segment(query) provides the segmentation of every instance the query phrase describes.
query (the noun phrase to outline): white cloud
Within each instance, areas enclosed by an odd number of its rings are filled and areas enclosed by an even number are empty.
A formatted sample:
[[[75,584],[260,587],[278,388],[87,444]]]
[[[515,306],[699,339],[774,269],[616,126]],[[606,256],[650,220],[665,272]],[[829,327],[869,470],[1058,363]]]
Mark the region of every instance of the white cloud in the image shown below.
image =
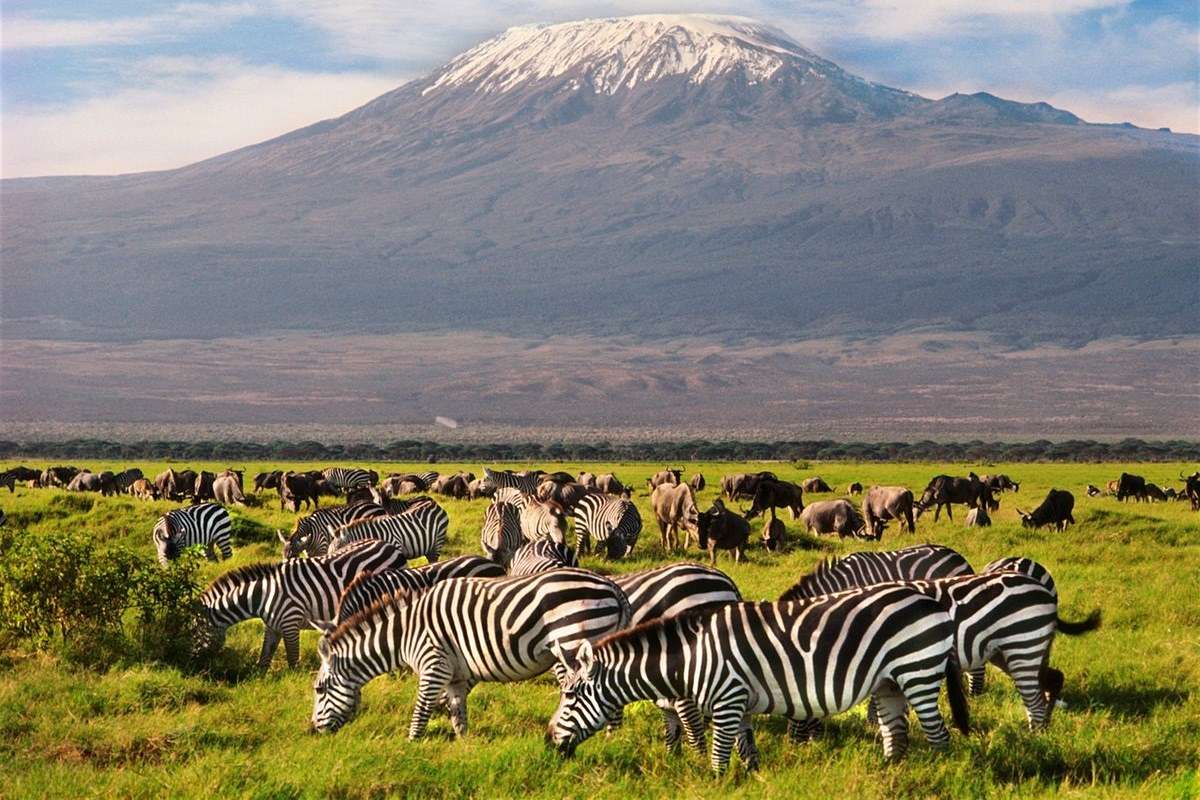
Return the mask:
[[[64,108],[8,111],[3,114],[3,145],[0,154],[0,173],[4,178],[56,174],[109,174],[176,167],[276,136],[311,123],[346,112],[391,89],[403,81],[397,76],[368,73],[303,72],[248,64],[232,58],[211,60],[158,58],[138,62],[139,82],[104,96],[97,96]]]
[[[0,31],[0,46],[5,50],[76,47],[117,44],[140,44],[151,40],[172,39],[200,30],[218,28],[238,19],[258,14],[258,8],[250,3],[182,3],[158,14],[112,19],[47,19],[19,16],[6,16]]]
[[[1175,83],[1161,86],[1132,85],[1096,91],[1063,91],[1051,95],[1047,100],[1054,105],[1068,109],[1087,121],[1111,123],[1130,122],[1147,128],[1170,127],[1174,132],[1200,133],[1200,98],[1195,84]]]

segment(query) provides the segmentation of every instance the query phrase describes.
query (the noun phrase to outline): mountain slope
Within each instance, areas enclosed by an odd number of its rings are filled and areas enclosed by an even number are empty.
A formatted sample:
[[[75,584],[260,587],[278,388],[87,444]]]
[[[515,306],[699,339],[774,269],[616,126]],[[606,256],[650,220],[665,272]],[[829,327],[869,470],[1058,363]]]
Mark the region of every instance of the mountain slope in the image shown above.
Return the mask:
[[[931,100],[857,78],[766,26],[740,19],[682,15],[637,17],[512,29],[450,61],[446,66],[342,117],[178,170],[110,178],[4,181],[2,333],[33,338],[131,339],[255,334],[282,328],[352,333],[443,329],[496,331],[536,337],[584,333],[656,338],[701,334],[729,341],[756,335],[795,338],[878,335],[918,329],[975,330],[1021,345],[1045,341],[1076,343],[1117,335],[1147,338],[1198,333],[1196,273],[1199,159],[1196,137],[1084,123],[1067,111],[979,94]]]

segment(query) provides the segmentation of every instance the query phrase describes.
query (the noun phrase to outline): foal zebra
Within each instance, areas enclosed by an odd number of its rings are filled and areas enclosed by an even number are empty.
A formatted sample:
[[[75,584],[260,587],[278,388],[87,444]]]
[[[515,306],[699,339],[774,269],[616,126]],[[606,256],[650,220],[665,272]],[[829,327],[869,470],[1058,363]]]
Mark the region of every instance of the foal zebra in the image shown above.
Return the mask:
[[[368,542],[335,555],[247,565],[228,572],[214,580],[201,596],[202,623],[207,623],[196,641],[196,651],[218,647],[223,643],[226,629],[232,625],[253,618],[263,619],[264,639],[258,664],[260,668],[267,668],[282,637],[289,667],[296,667],[299,656],[299,630],[316,622],[332,620],[336,617],[338,602],[344,590],[360,572],[382,570],[405,565],[404,556],[398,548],[382,542]]]
[[[385,515],[387,511],[379,505],[364,502],[363,504],[336,506],[318,510],[298,520],[290,536],[286,535],[281,531],[277,531],[277,535],[283,546],[282,555],[284,559],[299,557],[306,554],[311,557],[327,555],[330,540],[329,527],[338,528],[361,519],[372,518]]]
[[[466,555],[426,565],[416,568],[398,567],[376,572],[361,572],[346,588],[340,597],[335,624],[341,624],[352,616],[385,596],[400,590],[417,591],[425,589],[442,580],[471,577],[486,578],[502,577],[506,574],[503,567],[488,559],[470,555]]]
[[[496,490],[494,501],[508,503],[518,508],[521,528],[524,538],[529,541],[547,539],[565,544],[567,526],[565,513],[561,505],[551,500],[544,501],[510,487],[503,487]]]
[[[531,575],[555,569],[578,566],[578,559],[574,550],[562,543],[542,539],[522,545],[515,551],[508,566],[508,574],[515,576]]]
[[[152,531],[152,537],[160,563],[166,565],[168,561],[176,558],[186,548],[199,545],[205,548],[209,560],[216,560],[215,551],[219,549],[223,559],[232,557],[231,537],[232,525],[228,511],[218,504],[207,503],[175,509],[161,516]]]
[[[580,569],[562,569],[530,576],[488,579],[461,578],[442,581],[416,596],[402,591],[387,596],[339,626],[322,626],[327,632],[320,644],[321,666],[314,684],[313,729],[325,732],[336,731],[350,719],[360,702],[361,687],[376,676],[407,666],[418,675],[418,694],[409,730],[409,739],[421,738],[437,702],[445,691],[455,734],[461,736],[467,731],[466,695],[480,681],[516,682],[538,676],[556,663],[551,644],[560,641],[569,647],[623,628],[631,615],[624,593],[610,580]]]
[[[881,705],[880,724],[885,755],[895,759],[907,752],[907,703],[914,708],[929,742],[940,750],[950,739],[938,708],[939,685],[945,677],[956,724],[965,732],[968,726],[968,714],[955,659],[953,621],[935,600],[904,585],[886,585],[807,600],[784,603],[730,603],[692,614],[656,620],[601,640],[595,648],[584,642],[574,653],[565,645],[555,649],[566,675],[558,708],[546,736],[565,756],[598,730],[620,707],[638,700],[689,700],[687,724],[698,731],[704,714],[713,718],[712,769],[724,773],[735,741],[747,769],[756,767],[757,755],[749,720],[751,714],[769,714],[799,721],[846,711],[874,691]]]
[[[611,559],[623,557],[631,552],[639,537],[642,527],[642,521],[636,506],[627,499],[605,494],[588,494],[579,500],[574,510],[575,548],[581,555],[591,551],[592,542]]]
[[[519,509],[511,503],[495,501],[486,509],[481,534],[481,546],[486,556],[500,564],[507,565],[516,551],[525,541],[521,530]]]
[[[349,523],[335,530],[329,529],[331,538],[327,553],[333,554],[354,543],[374,539],[388,542],[398,547],[408,560],[424,555],[430,563],[435,562],[446,543],[449,523],[449,519],[445,510],[435,505],[420,505],[398,515],[375,516]]]
[[[321,474],[330,486],[344,493],[356,488],[373,486],[378,480],[378,474],[364,469],[341,467],[332,467],[324,470]]]

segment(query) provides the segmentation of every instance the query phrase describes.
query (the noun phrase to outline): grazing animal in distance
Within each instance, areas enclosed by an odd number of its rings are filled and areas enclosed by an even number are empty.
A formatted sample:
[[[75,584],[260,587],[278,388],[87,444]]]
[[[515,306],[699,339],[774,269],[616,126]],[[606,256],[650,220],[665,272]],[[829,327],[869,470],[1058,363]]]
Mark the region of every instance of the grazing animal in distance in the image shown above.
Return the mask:
[[[444,509],[435,505],[419,505],[401,514],[366,517],[350,522],[335,530],[330,530],[330,540],[327,552],[331,555],[365,540],[378,540],[387,542],[398,548],[408,561],[423,556],[431,563],[437,561],[448,535],[449,519]]]
[[[864,488],[862,483],[856,481],[849,484],[847,490],[848,494],[853,495],[858,495],[862,493]]]
[[[130,495],[136,498],[144,500],[159,500],[159,495],[157,487],[145,478],[141,478],[134,481],[129,490]]]
[[[310,475],[288,471],[284,473],[280,478],[278,490],[280,498],[280,509],[284,510],[289,504],[293,511],[298,513],[302,504],[306,507],[310,506],[315,509],[319,509],[319,491],[316,480]]]
[[[717,550],[730,550],[736,564],[743,559],[750,532],[750,523],[740,515],[728,510],[720,499],[715,499],[711,508],[697,517],[698,540],[700,549],[708,551],[711,564],[715,566]]]
[[[216,560],[216,551],[219,550],[223,559],[229,559],[232,555],[231,537],[232,533],[232,524],[228,511],[219,505],[210,503],[190,506],[173,510],[160,517],[152,531],[152,537],[160,563],[165,566],[169,560],[176,559],[184,549],[194,546],[203,547],[209,560]]]
[[[141,469],[136,468],[128,468],[116,474],[113,480],[117,493],[129,493],[131,487],[134,482],[145,477]]]
[[[914,502],[913,493],[905,486],[871,486],[864,497],[861,506],[862,514],[868,532],[876,539],[881,538],[888,520],[899,519],[909,533],[915,533]]]
[[[32,482],[36,482],[40,485],[43,472],[21,465],[9,469],[0,474],[0,486],[4,486],[8,488],[12,494],[15,490],[15,483],[20,482],[27,483]]]
[[[581,555],[591,552],[593,541],[597,550],[610,559],[622,558],[630,554],[640,535],[642,528],[642,520],[636,505],[626,499],[605,494],[589,494],[580,500],[573,511],[576,551]]]
[[[485,555],[490,559],[502,565],[507,566],[513,555],[525,542],[520,520],[520,510],[516,505],[501,501],[497,501],[490,504],[486,510],[481,532],[481,546]]]
[[[1184,493],[1190,502],[1193,511],[1200,510],[1200,471],[1196,471],[1192,475],[1185,477],[1180,474],[1180,478],[1185,481]]]
[[[567,521],[564,509],[555,501],[543,501],[510,487],[499,487],[494,497],[494,501],[510,503],[519,509],[522,533],[528,542],[544,538],[566,544]]]
[[[726,500],[752,499],[757,489],[759,482],[763,480],[778,480],[776,475],[772,472],[766,471],[751,474],[739,473],[722,476],[721,484],[721,493]]]
[[[348,467],[331,467],[322,471],[321,476],[336,492],[343,494],[362,487],[374,487],[378,482],[378,473],[372,470]]]
[[[781,552],[786,549],[786,527],[782,520],[773,516],[764,518],[763,530],[761,538],[764,548],[771,552]]]
[[[246,499],[236,475],[224,473],[215,478],[212,485],[212,493],[216,501],[223,505],[246,505]]]
[[[930,481],[916,505],[916,516],[918,517],[931,506],[935,507],[935,522],[939,519],[942,508],[946,509],[948,517],[953,520],[951,505],[962,504],[972,507],[984,504],[992,511],[999,509],[999,504],[994,498],[990,490],[978,477],[975,473],[971,472],[967,478],[958,478],[945,475],[936,476]]]
[[[992,523],[985,506],[978,506],[969,510],[966,517],[965,523],[966,527],[990,527]]]
[[[996,475],[983,475],[980,480],[994,493],[1001,493],[1005,491],[1019,492],[1020,485],[1005,474],[1000,474]]]
[[[204,502],[210,502],[215,500],[215,496],[213,490],[213,486],[216,475],[210,471],[203,470],[196,476],[193,486],[191,498],[193,504]]]
[[[804,509],[803,496],[803,489],[796,483],[769,478],[758,480],[753,496],[751,509],[745,513],[746,519],[752,519],[765,511],[769,510],[774,518],[776,508],[787,508],[790,512],[793,519],[798,519]]]
[[[467,495],[468,499],[473,500],[481,498],[489,498],[493,497],[497,488],[494,483],[485,478],[478,478],[469,482],[467,489]]]
[[[698,524],[699,512],[696,506],[693,492],[688,484],[661,484],[653,490],[650,500],[660,531],[662,547],[666,553],[681,547],[686,547],[690,538],[689,534],[698,534]],[[679,542],[679,531],[682,526],[684,532],[683,539]]]
[[[1168,497],[1162,488],[1155,484],[1147,481],[1145,485],[1145,498],[1149,501],[1167,502]]]
[[[833,492],[833,488],[820,477],[815,476],[806,479],[802,481],[801,486],[805,492],[814,493],[829,493]]]
[[[597,488],[596,480],[596,476],[594,473],[586,471],[580,471],[577,476],[576,481],[582,485],[589,488]]]
[[[571,513],[582,498],[597,491],[575,481],[565,482],[543,481],[539,486],[537,495],[538,499],[545,501],[549,500],[558,503],[566,512]]]
[[[69,485],[72,480],[81,470],[73,466],[53,466],[46,469],[40,474],[40,483],[43,488],[64,488]]]
[[[350,719],[360,702],[361,687],[374,678],[407,666],[418,675],[418,691],[408,735],[411,740],[422,738],[429,719],[445,694],[455,736],[467,734],[467,694],[478,681],[517,682],[538,676],[556,663],[551,645],[575,650],[582,641],[627,627],[631,611],[623,590],[607,578],[580,569],[559,569],[533,575],[481,580],[458,578],[441,581],[417,595],[401,592],[386,596],[339,626],[321,625],[326,634],[319,644],[321,663],[314,685],[313,730],[334,733]]]
[[[866,527],[862,516],[847,499],[812,502],[801,512],[800,517],[809,532],[820,534],[838,534],[841,539],[850,536],[867,537]]]
[[[283,471],[279,470],[258,473],[255,477],[254,482],[254,492],[259,493],[265,490],[274,489],[278,489],[280,481]]]
[[[703,473],[697,472],[691,476],[688,482],[694,492],[698,492],[704,490],[706,486],[706,482]]]
[[[1065,531],[1067,525],[1076,523],[1072,515],[1074,503],[1074,497],[1069,491],[1057,489],[1051,489],[1041,504],[1030,514],[1017,509],[1021,517],[1023,526],[1027,528],[1038,528],[1048,525],[1054,525],[1058,531]]]
[[[681,483],[682,470],[669,468],[658,471],[646,480],[651,491],[661,485],[677,485]]]
[[[1123,473],[1118,480],[1115,492],[1116,496],[1119,501],[1125,501],[1131,497],[1140,502],[1147,499],[1146,492],[1146,482],[1144,477],[1127,473]]]
[[[596,477],[596,486],[602,493],[613,495],[622,495],[628,491],[627,487],[612,473],[605,473]]]
[[[1088,483],[1086,492],[1089,497],[1095,497],[1101,495],[1101,490],[1097,487]]]
[[[282,544],[282,555],[283,559],[298,558],[306,554],[309,558],[327,555],[331,538],[330,529],[336,529],[358,520],[386,515],[390,512],[378,504],[360,504],[328,507],[317,510],[307,516],[297,519],[290,535],[286,535],[281,531],[277,531],[277,536]]]

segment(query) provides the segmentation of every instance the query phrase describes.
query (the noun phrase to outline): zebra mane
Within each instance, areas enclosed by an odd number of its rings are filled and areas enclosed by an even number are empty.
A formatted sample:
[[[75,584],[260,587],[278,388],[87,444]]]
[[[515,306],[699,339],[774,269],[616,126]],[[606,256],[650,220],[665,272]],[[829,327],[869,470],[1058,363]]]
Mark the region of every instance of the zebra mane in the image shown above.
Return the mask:
[[[807,599],[808,595],[804,591],[816,580],[832,571],[842,560],[836,556],[830,556],[821,562],[809,573],[803,576],[791,587],[780,596],[779,602],[793,602],[799,600]]]
[[[277,562],[257,562],[238,567],[226,572],[214,579],[206,589],[204,594],[221,593],[230,589],[240,587],[246,583],[266,577],[274,572],[281,565]]]
[[[410,602],[425,590],[398,589],[394,592],[388,592],[350,616],[326,637],[327,646],[335,646],[345,635],[378,616],[389,608],[398,611],[408,606]],[[347,587],[347,591],[358,582],[361,575]]]
[[[706,617],[715,611],[720,610],[721,606],[708,605],[695,608],[674,616],[655,618],[632,627],[609,634],[601,638],[595,643],[594,647],[598,648],[614,643],[636,638],[656,630],[661,630],[671,626],[689,627],[702,617]]]
[[[337,607],[340,607],[346,598],[354,589],[374,576],[375,572],[371,570],[363,570],[357,574],[344,588],[339,596]]]

